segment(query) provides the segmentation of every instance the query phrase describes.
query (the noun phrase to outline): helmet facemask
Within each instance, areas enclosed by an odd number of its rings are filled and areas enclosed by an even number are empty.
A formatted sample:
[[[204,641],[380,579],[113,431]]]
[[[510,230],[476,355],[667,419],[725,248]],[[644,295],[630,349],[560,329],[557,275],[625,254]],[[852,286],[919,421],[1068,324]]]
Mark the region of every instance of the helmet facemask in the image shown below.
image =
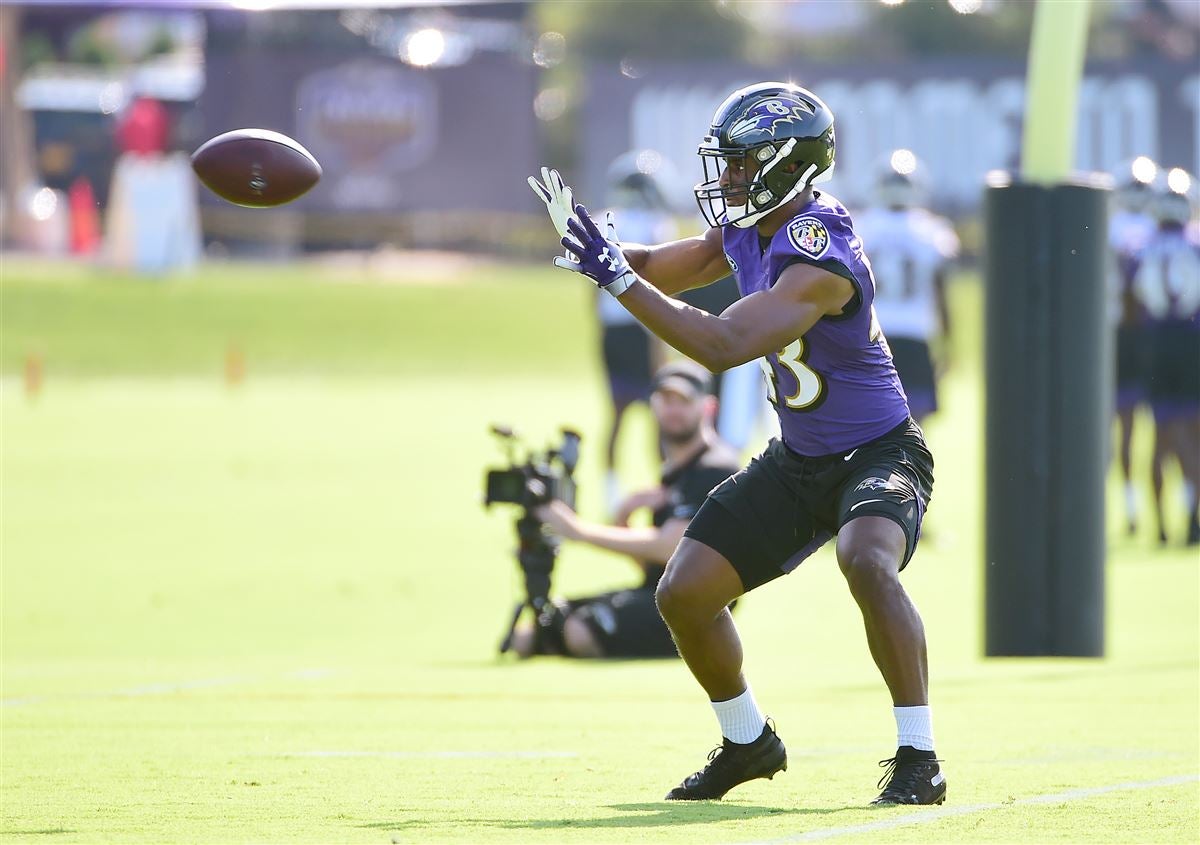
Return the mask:
[[[816,174],[818,164],[800,161],[796,152],[797,142],[795,138],[779,142],[770,142],[751,147],[722,147],[712,135],[706,137],[698,150],[704,169],[704,180],[693,188],[702,214],[709,225],[715,227],[728,223],[740,228],[747,228],[758,223],[763,217],[796,197],[811,184],[821,183],[832,177],[833,165]],[[721,186],[720,177],[729,159],[741,159],[743,170],[750,172],[754,162],[760,166],[752,181]],[[742,204],[730,204],[729,199],[738,200]]]

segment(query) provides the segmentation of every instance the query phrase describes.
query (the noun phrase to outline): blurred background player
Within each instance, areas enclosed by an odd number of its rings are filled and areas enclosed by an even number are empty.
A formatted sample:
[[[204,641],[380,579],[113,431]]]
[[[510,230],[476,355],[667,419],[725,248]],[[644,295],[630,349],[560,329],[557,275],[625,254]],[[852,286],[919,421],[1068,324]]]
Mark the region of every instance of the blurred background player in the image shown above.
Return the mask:
[[[1147,390],[1155,421],[1153,484],[1160,543],[1168,542],[1162,505],[1163,463],[1172,456],[1178,461],[1184,483],[1184,499],[1188,519],[1187,544],[1200,544],[1200,517],[1197,500],[1200,487],[1200,243],[1187,231],[1195,212],[1192,177],[1176,167],[1166,174],[1165,184],[1156,192],[1149,209],[1158,224],[1137,256],[1133,279],[1136,294],[1146,313],[1149,356],[1147,371]]]
[[[932,345],[936,343],[940,351],[938,372],[944,367],[950,333],[950,321],[945,292],[947,269],[958,254],[959,242],[950,222],[923,207],[925,197],[919,163],[911,151],[901,149],[894,151],[880,169],[874,188],[875,205],[856,220],[856,227],[869,254],[876,284],[875,307],[877,317],[891,348],[893,359],[908,399],[913,418],[919,423],[937,409],[936,375]]]
[[[1110,216],[1109,238],[1116,295],[1116,380],[1115,401],[1119,430],[1119,460],[1124,483],[1124,502],[1128,534],[1136,534],[1139,508],[1131,465],[1131,449],[1136,409],[1146,398],[1147,341],[1144,310],[1138,301],[1132,282],[1136,256],[1158,225],[1149,212],[1157,166],[1147,156],[1139,156],[1114,172],[1114,207]]]
[[[517,630],[513,647],[522,657],[546,652],[576,657],[672,657],[677,653],[670,634],[657,609],[654,595],[668,560],[709,491],[742,467],[740,457],[717,437],[713,425],[716,409],[710,373],[691,361],[683,360],[664,366],[655,374],[650,402],[665,454],[660,485],[631,495],[619,504],[615,526],[586,522],[565,503],[557,499],[538,509],[537,516],[554,532],[566,540],[627,555],[643,574],[640,586],[595,596],[553,601],[553,610],[538,619],[539,632],[528,625]],[[629,527],[630,516],[644,508],[652,513],[652,527]]]
[[[189,156],[175,148],[170,114],[164,105],[153,98],[139,97],[131,103],[116,127],[116,139],[121,151],[114,168],[106,223],[109,257],[116,264],[148,276],[161,276],[167,273],[194,269],[200,258],[202,243],[196,181],[191,169]]]
[[[600,322],[602,354],[608,384],[612,416],[607,440],[605,494],[609,513],[615,513],[621,501],[621,487],[616,469],[616,449],[622,422],[629,407],[636,402],[648,400],[651,390],[651,377],[657,364],[663,361],[663,346],[613,298],[597,291],[597,311]],[[618,214],[636,242],[656,243],[674,239],[677,235],[663,178],[666,165],[662,156],[654,150],[630,150],[614,160],[607,170],[607,206]]]

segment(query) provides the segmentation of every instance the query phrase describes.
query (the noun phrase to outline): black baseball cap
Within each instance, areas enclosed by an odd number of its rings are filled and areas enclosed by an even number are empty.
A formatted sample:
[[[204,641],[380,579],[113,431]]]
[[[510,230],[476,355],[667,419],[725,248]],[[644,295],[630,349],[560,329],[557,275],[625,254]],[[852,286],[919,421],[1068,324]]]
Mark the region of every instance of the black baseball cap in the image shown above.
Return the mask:
[[[653,379],[653,388],[655,392],[666,390],[672,391],[689,399],[693,399],[703,395],[711,395],[713,382],[711,373],[704,367],[688,359],[681,359],[667,364],[656,372]]]

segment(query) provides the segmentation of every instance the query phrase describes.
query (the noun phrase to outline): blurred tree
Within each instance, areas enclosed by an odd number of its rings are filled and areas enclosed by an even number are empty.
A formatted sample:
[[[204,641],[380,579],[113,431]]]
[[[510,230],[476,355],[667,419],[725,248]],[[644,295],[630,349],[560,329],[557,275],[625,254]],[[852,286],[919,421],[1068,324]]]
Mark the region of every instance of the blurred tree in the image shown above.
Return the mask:
[[[67,60],[75,63],[111,67],[121,64],[122,60],[118,47],[106,38],[93,26],[83,26],[72,35],[67,44]]]
[[[0,151],[0,195],[5,212],[0,218],[4,230],[0,232],[0,242],[9,243],[19,239],[26,221],[25,198],[36,182],[33,145],[33,133],[28,113],[17,105],[15,93],[24,65],[20,38],[22,9],[11,4],[0,4]]]
[[[162,26],[157,28],[142,57],[143,59],[163,55],[167,55],[173,53],[176,48],[174,39],[168,27]]]
[[[540,2],[538,18],[564,34],[575,43],[584,57],[613,59],[632,58],[669,60],[715,58],[736,59],[745,57],[751,29],[743,19],[731,11],[729,4],[704,0],[700,2],[671,2],[667,0],[584,0],[573,3]]]
[[[57,60],[57,55],[53,42],[46,34],[39,32],[28,32],[21,37],[21,70],[26,70],[44,62],[53,62]]]
[[[985,13],[959,14],[944,0],[936,2],[908,2],[892,7],[880,5],[875,11],[872,29],[876,35],[887,35],[907,54],[923,56],[930,55],[961,54],[1026,55],[1035,4],[1031,2],[1015,2],[997,3]]]

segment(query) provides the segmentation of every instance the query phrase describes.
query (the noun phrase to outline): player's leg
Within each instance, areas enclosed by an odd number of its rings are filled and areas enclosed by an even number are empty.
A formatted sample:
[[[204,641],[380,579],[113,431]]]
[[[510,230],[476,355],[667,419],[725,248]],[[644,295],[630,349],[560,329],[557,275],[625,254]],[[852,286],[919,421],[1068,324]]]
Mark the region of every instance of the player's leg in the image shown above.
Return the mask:
[[[1186,542],[1190,545],[1200,544],[1200,336],[1193,331],[1187,330],[1178,333],[1177,349],[1172,356],[1174,365],[1177,369],[1175,382],[1179,413],[1176,423],[1176,450],[1184,482],[1185,506],[1187,510],[1187,526]]]
[[[1146,394],[1145,379],[1149,361],[1147,357],[1147,340],[1139,326],[1124,324],[1118,327],[1116,334],[1116,381],[1115,390],[1119,445],[1118,453],[1123,482],[1124,502],[1128,534],[1136,534],[1138,511],[1138,503],[1132,470],[1131,447],[1135,424],[1137,406],[1144,400]]]
[[[1187,489],[1189,512],[1187,542],[1190,546],[1200,544],[1200,414],[1196,414],[1184,423],[1184,430],[1181,435],[1182,450],[1188,457],[1189,468],[1186,472]]]
[[[928,705],[926,644],[923,622],[899,580],[899,572],[906,555],[907,540],[904,530],[893,520],[880,516],[867,516],[849,521],[839,532],[837,546],[838,563],[863,617],[869,649],[888,687],[895,707],[915,707]]]
[[[908,541],[905,530],[893,520],[882,516],[863,516],[844,525],[839,533],[837,556],[840,567],[863,616],[869,649],[891,694],[898,733],[897,750],[879,784],[882,791],[872,804],[940,804],[945,800],[946,782],[934,750],[928,694],[927,651],[923,624],[919,614],[899,580],[899,572],[905,560]]]
[[[612,418],[607,444],[605,490],[606,505],[610,513],[615,512],[621,500],[616,454],[620,431],[628,408],[635,402],[648,400],[650,394],[652,373],[650,339],[645,329],[636,324],[605,324],[602,333],[602,354],[608,381]]]
[[[708,695],[721,727],[723,739],[719,753],[710,756],[710,764],[686,778],[666,795],[667,800],[717,800],[738,784],[757,778],[770,778],[787,767],[786,749],[762,713],[742,673],[742,643],[727,605],[743,593],[742,579],[726,557],[701,542],[685,537],[672,557],[656,591],[658,606],[671,632],[681,656]]]
[[[742,672],[742,645],[727,605],[743,593],[743,585],[733,565],[720,553],[700,542],[685,537],[670,560],[656,593],[658,608],[672,635],[681,656],[712,702],[736,698],[747,689]],[[755,731],[756,737],[761,728],[760,724]]]
[[[783,574],[829,539],[830,534],[816,532],[811,515],[794,496],[795,480],[789,474],[785,447],[776,440],[750,465],[714,489],[690,523],[657,588],[658,605],[680,653],[709,698],[722,732],[722,747],[707,766],[690,776],[667,796],[668,800],[719,798],[736,784],[755,778],[769,777],[786,768],[786,749],[762,713],[742,673],[742,646],[728,606],[736,597]]]
[[[1162,498],[1164,481],[1163,474],[1163,466],[1169,451],[1169,435],[1166,422],[1159,419],[1156,414],[1154,430],[1154,440],[1151,463],[1151,475],[1152,501],[1155,513],[1159,543],[1165,546],[1168,542]]]
[[[1190,545],[1200,543],[1200,507],[1198,503],[1200,487],[1200,415],[1189,414],[1173,419],[1170,424],[1170,435],[1171,449],[1178,461],[1182,477],[1183,487],[1183,497],[1187,521],[1187,536],[1186,542]]]
[[[606,506],[611,514],[619,505],[621,498],[621,491],[616,466],[616,451],[622,422],[631,402],[618,398],[616,392],[610,392],[611,400],[611,423],[606,445],[606,463],[605,492]]]
[[[932,487],[933,462],[918,427],[910,425],[855,450],[853,464],[838,480],[838,563],[862,615],[869,648],[891,694],[897,729],[897,751],[880,783],[882,791],[873,804],[933,804],[943,802],[947,786],[934,751],[931,713],[928,701],[928,675],[925,633],[920,615],[900,582],[899,574],[914,553],[921,534],[921,524]]]
[[[1124,485],[1124,498],[1128,533],[1133,536],[1137,530],[1137,507],[1136,490],[1133,480],[1131,465],[1131,449],[1136,407],[1132,405],[1119,405],[1117,413],[1119,434],[1119,459]]]

